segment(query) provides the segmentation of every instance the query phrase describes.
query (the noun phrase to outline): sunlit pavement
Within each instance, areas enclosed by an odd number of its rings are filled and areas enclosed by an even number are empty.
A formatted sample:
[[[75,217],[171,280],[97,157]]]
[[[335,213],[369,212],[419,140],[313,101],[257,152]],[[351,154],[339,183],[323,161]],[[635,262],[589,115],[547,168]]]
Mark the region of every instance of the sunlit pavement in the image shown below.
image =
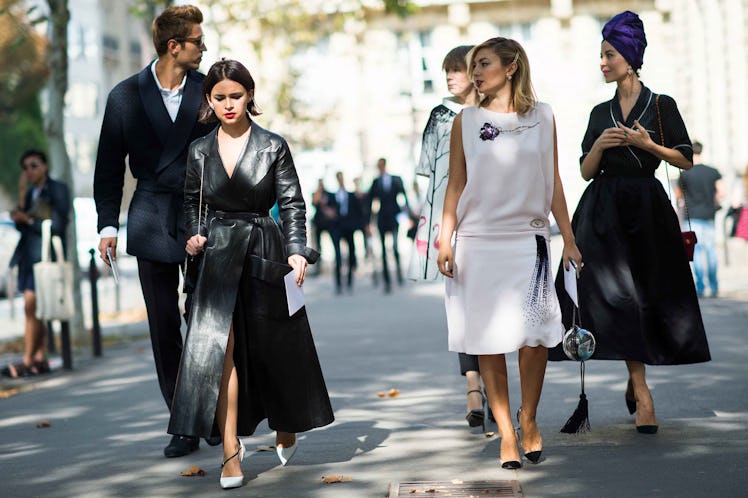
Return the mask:
[[[464,420],[465,384],[459,375],[456,355],[447,352],[441,285],[407,285],[386,296],[368,277],[358,279],[353,294],[335,298],[329,272],[307,282],[308,311],[336,416],[335,424],[300,435],[300,449],[288,467],[280,467],[274,453],[251,451],[243,464],[247,484],[234,495],[260,497],[385,497],[390,481],[518,479],[526,497],[744,496],[748,478],[743,468],[748,454],[748,369],[746,339],[748,304],[738,284],[733,291],[724,286],[730,278],[737,278],[745,268],[729,267],[723,288],[731,297],[701,300],[714,361],[700,365],[649,368],[648,372],[661,428],[656,436],[637,434],[624,402],[625,366],[619,362],[589,362],[586,379],[592,432],[573,436],[557,432],[577,404],[579,389],[578,363],[550,363],[538,419],[544,438],[544,461],[517,471],[499,470],[499,438],[470,433]],[[181,459],[163,459],[168,415],[157,386],[145,321],[132,324],[124,341],[104,348],[104,357],[93,359],[89,349],[77,350],[73,372],[57,371],[44,380],[20,381],[20,392],[0,401],[0,467],[3,471],[2,497],[227,496],[218,486],[221,450],[202,443],[199,451]],[[254,436],[243,438],[249,450],[274,443],[272,434],[264,423]],[[512,409],[519,408],[516,355],[509,355]],[[323,485],[321,477],[330,473],[351,476],[352,482]],[[179,473],[196,464],[208,473],[203,477],[181,477]],[[399,396],[379,398],[376,393],[399,389]],[[50,427],[36,428],[39,422],[48,422]]]

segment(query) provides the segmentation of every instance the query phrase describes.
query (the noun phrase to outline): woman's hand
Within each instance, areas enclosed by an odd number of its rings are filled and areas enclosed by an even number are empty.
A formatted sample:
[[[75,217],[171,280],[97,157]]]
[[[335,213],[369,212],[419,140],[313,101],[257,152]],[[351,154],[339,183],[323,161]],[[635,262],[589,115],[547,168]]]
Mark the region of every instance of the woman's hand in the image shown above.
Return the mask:
[[[621,128],[612,127],[604,130],[594,143],[595,146],[602,150],[604,150],[615,147],[621,146],[625,144],[626,132]]]
[[[575,242],[573,241],[571,242],[565,243],[562,252],[562,259],[564,267],[567,271],[570,269],[570,261],[574,262],[576,266],[576,272],[581,273],[583,267],[582,256]]]
[[[636,119],[633,128],[628,128],[620,122],[618,122],[619,127],[624,133],[624,141],[625,145],[634,146],[641,149],[646,150],[653,144],[653,142],[649,133]]]
[[[294,254],[288,257],[288,263],[295,271],[296,278],[296,282],[298,286],[302,286],[305,279],[308,263],[306,259],[302,256],[298,254]]]
[[[186,246],[186,250],[187,254],[191,256],[195,256],[204,250],[204,248],[207,238],[198,234],[191,237],[187,242]]]
[[[447,277],[452,278],[454,277],[453,273],[454,267],[454,255],[453,250],[450,244],[446,244],[440,243],[440,245],[437,260],[438,268],[441,273]]]

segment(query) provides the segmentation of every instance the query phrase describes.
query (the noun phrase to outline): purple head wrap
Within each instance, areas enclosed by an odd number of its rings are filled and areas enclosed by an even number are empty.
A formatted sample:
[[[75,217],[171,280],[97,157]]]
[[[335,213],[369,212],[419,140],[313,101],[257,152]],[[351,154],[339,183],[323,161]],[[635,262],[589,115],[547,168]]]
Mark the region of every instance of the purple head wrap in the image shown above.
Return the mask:
[[[624,11],[610,19],[604,26],[602,30],[603,39],[611,44],[624,58],[631,66],[635,70],[640,68],[643,63],[643,56],[647,43],[643,25],[641,20],[638,15],[630,11]]]

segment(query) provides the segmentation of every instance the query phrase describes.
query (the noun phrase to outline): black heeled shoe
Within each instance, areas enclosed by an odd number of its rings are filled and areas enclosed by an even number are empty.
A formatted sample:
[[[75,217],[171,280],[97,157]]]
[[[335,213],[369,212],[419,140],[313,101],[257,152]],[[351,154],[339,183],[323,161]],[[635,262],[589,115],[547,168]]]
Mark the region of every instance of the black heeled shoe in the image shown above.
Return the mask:
[[[500,467],[504,469],[511,470],[516,470],[521,469],[522,465],[521,461],[517,460],[511,460],[505,461],[500,458]],[[519,443],[519,436],[517,431],[515,428],[515,437]]]
[[[532,463],[535,464],[539,463],[542,453],[542,449],[528,452],[525,452],[521,444],[520,445],[525,457]],[[521,406],[517,413],[517,420],[520,425],[519,431],[521,429],[520,418],[520,414],[522,410]]]
[[[637,432],[643,434],[656,434],[658,430],[658,425],[637,425],[636,428]]]
[[[633,391],[633,386],[630,378],[628,381],[626,392],[625,395],[625,400],[627,408],[629,413],[633,415],[636,411],[637,407],[636,408],[637,403]]]
[[[481,426],[485,431],[485,412],[483,407],[485,403],[485,397],[480,389],[474,389],[467,392],[468,397],[472,393],[477,393],[481,395],[482,400],[480,409],[472,409],[466,414],[465,418],[468,423],[469,427],[476,427]]]

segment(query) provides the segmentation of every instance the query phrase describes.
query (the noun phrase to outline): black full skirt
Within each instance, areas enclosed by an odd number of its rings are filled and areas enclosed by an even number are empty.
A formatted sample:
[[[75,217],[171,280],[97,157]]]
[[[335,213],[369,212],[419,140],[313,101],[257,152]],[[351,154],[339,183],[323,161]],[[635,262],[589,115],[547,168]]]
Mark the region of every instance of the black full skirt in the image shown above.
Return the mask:
[[[652,365],[688,364],[709,361],[710,355],[699,305],[676,214],[660,182],[653,177],[600,176],[591,183],[581,198],[572,222],[577,244],[582,254],[585,265],[578,282],[579,318],[582,327],[591,331],[596,339],[596,349],[592,359],[640,361]],[[556,286],[566,330],[572,325],[574,306],[564,288],[563,268],[558,268]],[[567,360],[560,345],[549,352],[549,360]]]

